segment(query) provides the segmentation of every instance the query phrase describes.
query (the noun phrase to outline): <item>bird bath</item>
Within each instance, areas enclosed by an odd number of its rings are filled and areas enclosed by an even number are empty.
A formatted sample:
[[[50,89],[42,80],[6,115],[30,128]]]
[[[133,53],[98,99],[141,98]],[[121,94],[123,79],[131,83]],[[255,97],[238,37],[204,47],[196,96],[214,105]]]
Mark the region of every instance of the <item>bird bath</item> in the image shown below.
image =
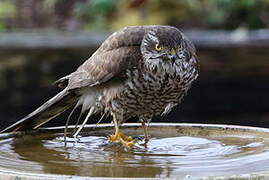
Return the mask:
[[[107,139],[108,135],[114,132],[113,124],[88,125],[84,128],[79,138],[75,139],[69,136],[65,145],[63,134],[63,127],[53,128],[46,128],[24,133],[24,132],[0,134],[0,179],[17,179],[15,178],[28,179],[87,179],[87,177],[104,178],[164,178],[197,179],[201,178],[206,179],[252,178],[269,178],[269,129],[249,127],[224,125],[183,124],[171,123],[152,123],[149,127],[150,140],[146,146],[143,141],[142,130],[139,123],[124,124],[121,128],[122,132],[135,138],[137,143],[132,147],[128,149],[119,143],[109,143]]]

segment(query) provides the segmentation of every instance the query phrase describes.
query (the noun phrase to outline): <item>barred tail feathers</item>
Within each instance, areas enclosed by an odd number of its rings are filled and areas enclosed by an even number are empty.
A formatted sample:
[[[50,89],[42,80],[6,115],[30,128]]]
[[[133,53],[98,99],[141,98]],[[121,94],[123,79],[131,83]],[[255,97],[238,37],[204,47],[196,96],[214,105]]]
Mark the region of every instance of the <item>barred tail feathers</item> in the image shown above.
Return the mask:
[[[65,111],[73,105],[78,101],[79,97],[74,91],[70,91],[67,89],[65,89],[59,93],[55,96],[42,105],[37,109],[25,117],[14,124],[1,131],[1,133],[8,132],[12,132],[20,130],[24,130],[35,129],[59,115]]]

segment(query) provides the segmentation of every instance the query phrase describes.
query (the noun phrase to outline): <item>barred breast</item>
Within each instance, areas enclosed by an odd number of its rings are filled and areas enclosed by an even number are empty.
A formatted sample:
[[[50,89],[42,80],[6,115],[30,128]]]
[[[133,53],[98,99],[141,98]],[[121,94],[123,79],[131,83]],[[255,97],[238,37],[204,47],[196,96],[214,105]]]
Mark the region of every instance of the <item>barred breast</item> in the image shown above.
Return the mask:
[[[184,96],[187,92],[190,87],[193,80],[197,78],[197,72],[192,70],[186,71],[180,75],[149,71],[143,71],[143,68],[139,68],[132,70],[128,70],[127,73],[128,78],[124,84],[121,88],[121,92],[112,99],[110,103],[109,110],[117,113],[118,115],[119,123],[123,123],[131,117],[137,116],[143,121],[149,122],[152,118],[154,116],[167,113],[176,105],[182,100]]]

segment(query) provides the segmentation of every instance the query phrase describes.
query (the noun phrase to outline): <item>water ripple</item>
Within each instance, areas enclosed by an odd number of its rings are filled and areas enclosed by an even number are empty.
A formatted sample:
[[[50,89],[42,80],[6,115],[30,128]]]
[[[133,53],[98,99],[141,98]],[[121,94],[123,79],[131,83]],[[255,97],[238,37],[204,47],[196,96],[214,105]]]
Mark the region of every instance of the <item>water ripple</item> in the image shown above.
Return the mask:
[[[0,141],[0,167],[10,168],[27,171],[28,170],[40,173],[64,174],[101,177],[172,177],[184,177],[188,176],[195,177],[202,177],[210,175],[229,175],[241,173],[248,173],[260,171],[269,171],[269,148],[265,143],[256,139],[235,137],[230,138],[226,136],[213,138],[189,136],[167,137],[152,137],[146,146],[139,138],[134,147],[129,149],[123,146],[119,143],[109,143],[106,137],[102,136],[83,136],[78,139],[72,138],[67,138],[66,147],[64,144],[62,135],[47,136],[49,137],[35,136],[28,138],[15,139],[11,138]]]

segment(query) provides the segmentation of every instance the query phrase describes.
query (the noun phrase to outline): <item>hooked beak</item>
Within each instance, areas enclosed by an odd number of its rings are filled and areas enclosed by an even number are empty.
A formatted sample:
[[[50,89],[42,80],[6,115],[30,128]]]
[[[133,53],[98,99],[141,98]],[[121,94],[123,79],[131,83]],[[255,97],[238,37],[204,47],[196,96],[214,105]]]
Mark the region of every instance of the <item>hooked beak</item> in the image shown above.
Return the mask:
[[[177,58],[176,50],[173,48],[172,48],[169,53],[168,56],[169,59],[173,61]]]
[[[177,55],[175,54],[173,55],[168,55],[168,58],[173,61],[175,61],[175,60],[177,57]]]

